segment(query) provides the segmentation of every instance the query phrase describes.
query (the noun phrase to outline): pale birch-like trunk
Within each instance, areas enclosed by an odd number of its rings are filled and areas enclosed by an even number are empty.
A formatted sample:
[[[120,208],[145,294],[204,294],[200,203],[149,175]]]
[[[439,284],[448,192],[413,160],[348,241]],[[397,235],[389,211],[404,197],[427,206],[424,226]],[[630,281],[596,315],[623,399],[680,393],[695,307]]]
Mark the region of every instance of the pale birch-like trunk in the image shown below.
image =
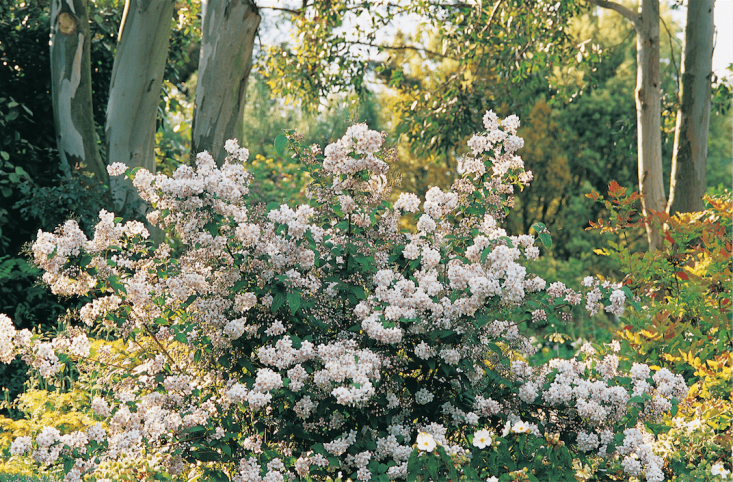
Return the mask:
[[[90,32],[87,8],[87,0],[53,0],[51,4],[51,24],[50,57],[52,83],[51,88],[56,140],[61,162],[64,167],[72,169],[80,169],[93,174],[93,181],[107,183],[108,175],[99,153],[93,116],[90,55]]]
[[[637,14],[620,4],[604,0],[587,0],[592,4],[618,12],[632,22],[635,28],[637,40],[637,82],[635,94],[637,117],[638,172],[639,190],[642,195],[642,209],[644,215],[648,215],[651,210],[661,212],[665,211],[666,205],[663,176],[661,140],[661,99],[659,7],[659,0],[641,0]],[[661,235],[655,226],[647,225],[646,230],[650,250],[658,249],[661,245]]]
[[[661,142],[661,91],[660,58],[659,0],[642,0],[639,26],[637,30],[637,77],[636,96],[638,151],[638,172],[640,192],[642,199],[643,214],[648,215],[650,210],[661,212],[666,210],[666,198],[664,189]],[[650,251],[661,247],[661,238],[658,228],[648,223],[646,228]]]
[[[171,30],[174,0],[127,0],[121,26],[112,74],[105,131],[107,146],[108,163],[121,162],[130,167],[141,167],[155,173],[154,137],[156,129],[156,121]],[[139,199],[130,182],[120,177],[113,177],[111,183],[116,210],[121,211],[131,208]]]
[[[225,158],[224,143],[229,139],[241,139],[241,130],[245,91],[252,65],[252,54],[255,36],[260,22],[260,17],[255,6],[248,0],[202,0],[202,38],[200,52],[198,81],[195,94],[195,106],[192,132],[192,153],[208,150],[220,165]]]
[[[669,200],[667,208],[669,213],[702,211],[703,207],[702,199],[706,189],[706,173],[708,137],[711,102],[711,85],[714,26],[714,0],[690,0],[687,9],[687,18],[680,84],[680,104],[677,114]]]

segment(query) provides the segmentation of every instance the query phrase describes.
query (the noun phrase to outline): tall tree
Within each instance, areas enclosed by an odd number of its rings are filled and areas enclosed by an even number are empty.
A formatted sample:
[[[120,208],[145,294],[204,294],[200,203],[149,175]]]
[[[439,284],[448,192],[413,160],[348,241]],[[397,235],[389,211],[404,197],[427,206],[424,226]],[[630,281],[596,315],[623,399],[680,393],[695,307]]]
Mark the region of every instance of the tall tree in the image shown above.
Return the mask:
[[[663,212],[666,207],[666,197],[664,189],[661,136],[661,82],[659,56],[660,37],[659,20],[659,0],[641,0],[637,14],[620,4],[603,0],[587,0],[591,3],[617,12],[633,23],[636,32],[637,42],[637,83],[635,96],[637,117],[638,167],[639,190],[642,195],[642,205],[644,216],[651,210]],[[651,225],[647,225],[647,236],[650,249],[657,249],[661,244],[661,237],[657,229]]]
[[[689,211],[702,208],[702,198],[705,188],[705,168],[710,106],[710,83],[712,71],[713,0],[690,0],[688,8],[688,22],[685,29],[685,73],[680,80],[680,91],[683,98],[678,111],[673,164],[673,173],[670,183],[669,205],[664,190],[661,141],[661,84],[659,54],[660,34],[659,0],[642,0],[636,13],[620,4],[604,0],[587,0],[592,4],[618,12],[633,23],[637,37],[637,86],[636,91],[639,189],[642,196],[642,206],[645,216],[651,210],[662,212],[666,210]],[[647,224],[647,237],[651,251],[661,246],[659,230]]]
[[[58,151],[62,165],[73,168],[78,165],[82,169],[94,174],[93,179],[106,183],[108,177],[97,145],[92,106],[92,88],[90,58],[90,46],[91,38],[86,0],[52,0],[51,5],[51,29],[50,54],[52,85],[52,101]]]
[[[682,71],[679,90],[680,104],[677,114],[669,201],[667,207],[668,213],[702,211],[703,207],[702,199],[706,188],[706,167],[711,104],[711,87],[714,28],[714,0],[690,0],[688,4],[684,46],[682,57]]]
[[[127,0],[120,29],[112,76],[105,129],[108,163],[120,162],[132,167],[143,167],[155,173],[154,140],[157,113],[169,43],[174,0]],[[137,199],[136,192],[129,182],[118,177],[111,180],[111,186],[115,200],[115,208],[124,210],[130,202]]]
[[[115,53],[105,121],[106,163],[121,162],[130,167],[142,167],[155,172],[154,140],[158,109],[169,47],[175,0],[126,0]],[[242,111],[245,90],[252,64],[254,41],[260,19],[256,6],[249,0],[203,0],[202,37],[194,119],[193,150],[208,150],[222,158],[224,140],[240,136]],[[108,178],[97,147],[91,98],[89,25],[86,0],[53,0],[52,31],[54,40],[51,53],[54,77],[53,92],[57,139],[63,162],[71,164],[84,163],[101,180],[107,182]],[[137,196],[129,181],[114,178],[109,180],[115,201],[115,209],[124,211],[136,204]]]
[[[202,0],[202,35],[199,64],[199,72],[196,94],[192,139],[192,153],[208,149],[219,163],[225,158],[224,144],[227,139],[241,138],[241,130],[245,93],[252,65],[252,58],[255,36],[260,23],[260,17],[254,4],[248,0]]]

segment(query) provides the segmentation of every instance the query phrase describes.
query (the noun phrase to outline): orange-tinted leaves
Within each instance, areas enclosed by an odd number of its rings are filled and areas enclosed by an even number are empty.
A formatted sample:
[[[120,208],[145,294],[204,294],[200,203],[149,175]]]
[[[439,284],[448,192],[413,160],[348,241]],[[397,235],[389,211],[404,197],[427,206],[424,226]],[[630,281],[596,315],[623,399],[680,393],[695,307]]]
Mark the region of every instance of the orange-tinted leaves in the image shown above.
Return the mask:
[[[624,196],[626,191],[626,188],[621,186],[614,180],[609,184],[609,188],[608,192],[609,196],[616,198],[618,198]]]

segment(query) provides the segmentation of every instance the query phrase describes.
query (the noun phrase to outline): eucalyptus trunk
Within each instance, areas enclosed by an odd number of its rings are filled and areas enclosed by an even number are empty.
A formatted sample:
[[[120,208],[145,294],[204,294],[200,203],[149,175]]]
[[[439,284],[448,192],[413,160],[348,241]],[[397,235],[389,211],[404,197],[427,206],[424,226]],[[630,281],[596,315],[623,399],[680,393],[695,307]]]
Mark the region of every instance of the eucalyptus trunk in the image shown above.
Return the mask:
[[[156,128],[156,122],[170,37],[174,0],[127,0],[119,34],[118,45],[113,67],[105,131],[107,146],[108,163],[121,162],[130,167],[141,167],[155,173],[154,139]],[[110,179],[116,210],[123,211],[132,208],[139,199],[130,182],[118,177]]]
[[[711,99],[711,85],[714,30],[714,0],[689,0],[687,10],[687,18],[680,84],[680,104],[677,115],[670,187],[670,195],[667,209],[669,213],[702,211],[703,207],[702,199],[706,189],[706,174],[707,152]]]
[[[87,8],[87,0],[53,0],[51,4],[51,23],[50,56],[52,85],[51,86],[53,111],[57,146],[61,162],[68,172],[72,169],[80,169],[93,174],[93,181],[107,183],[108,175],[100,156],[97,141],[93,114],[90,57],[90,32]]]
[[[642,0],[640,12],[640,20],[637,25],[637,75],[636,96],[638,151],[638,176],[643,212],[646,217],[651,210],[662,212],[666,210],[666,198],[664,189],[661,142],[661,91],[660,56],[659,0]],[[661,247],[661,235],[655,226],[647,223],[646,228],[650,251]]]
[[[661,139],[661,100],[659,0],[641,0],[638,12],[634,12],[621,4],[605,0],[587,0],[592,4],[616,11],[633,23],[636,32],[637,44],[637,83],[635,93],[637,120],[638,175],[639,190],[642,195],[642,209],[645,216],[652,211],[664,212],[666,208],[666,200],[663,177]],[[661,247],[661,236],[656,226],[646,225],[647,237],[650,251]]]
[[[260,22],[260,17],[254,4],[248,0],[202,0],[202,36],[200,52],[198,81],[195,94],[195,107],[192,132],[192,153],[208,150],[221,165],[225,156],[224,143],[229,139],[241,139],[241,130],[245,92],[252,65],[252,54],[256,32]]]

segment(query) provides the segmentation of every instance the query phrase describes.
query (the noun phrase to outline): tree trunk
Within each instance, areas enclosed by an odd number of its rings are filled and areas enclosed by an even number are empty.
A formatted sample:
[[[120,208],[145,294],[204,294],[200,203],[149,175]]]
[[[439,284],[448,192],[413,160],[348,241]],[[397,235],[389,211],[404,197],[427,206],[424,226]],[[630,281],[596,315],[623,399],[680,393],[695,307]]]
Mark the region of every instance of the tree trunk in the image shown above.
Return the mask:
[[[156,129],[156,121],[170,37],[174,0],[127,0],[124,13],[113,67],[105,130],[107,145],[108,163],[121,162],[130,167],[142,167],[155,173],[154,137]],[[117,211],[135,209],[134,203],[139,199],[130,182],[116,176],[110,181]]]
[[[635,94],[637,117],[638,167],[639,190],[642,195],[642,209],[645,216],[649,214],[651,210],[661,212],[666,209],[666,198],[664,190],[661,142],[661,84],[659,43],[660,39],[659,26],[659,0],[642,0],[637,14],[620,4],[605,0],[588,0],[591,4],[616,11],[633,23],[637,38],[637,84]],[[647,224],[646,230],[650,250],[658,249],[661,245],[661,238],[658,228]]]
[[[714,0],[690,0],[688,4],[682,67],[682,75],[680,81],[680,104],[677,114],[669,200],[667,208],[668,213],[701,211],[703,207],[702,199],[706,188],[706,170],[708,135],[711,101],[711,84],[714,24],[713,18]]]
[[[659,0],[642,0],[640,20],[637,24],[637,75],[636,98],[638,150],[638,172],[640,192],[642,199],[643,215],[648,215],[650,210],[662,212],[666,207],[666,198],[664,190],[661,143],[661,85],[659,43],[660,39],[659,26]],[[651,225],[646,225],[649,250],[658,249],[661,245],[661,237],[658,229]]]
[[[224,145],[226,140],[235,138],[241,140],[241,128],[245,91],[252,64],[252,53],[255,37],[260,21],[260,17],[255,6],[248,0],[202,0],[202,36],[199,65],[199,73],[195,96],[195,108],[193,121],[192,154],[205,150],[209,151],[220,165],[225,156]]]
[[[57,145],[62,165],[66,168],[79,168],[94,175],[92,181],[106,183],[109,179],[98,149],[92,106],[91,68],[90,61],[90,32],[86,0],[53,0],[51,6],[51,29],[50,54],[52,85],[51,89]]]

